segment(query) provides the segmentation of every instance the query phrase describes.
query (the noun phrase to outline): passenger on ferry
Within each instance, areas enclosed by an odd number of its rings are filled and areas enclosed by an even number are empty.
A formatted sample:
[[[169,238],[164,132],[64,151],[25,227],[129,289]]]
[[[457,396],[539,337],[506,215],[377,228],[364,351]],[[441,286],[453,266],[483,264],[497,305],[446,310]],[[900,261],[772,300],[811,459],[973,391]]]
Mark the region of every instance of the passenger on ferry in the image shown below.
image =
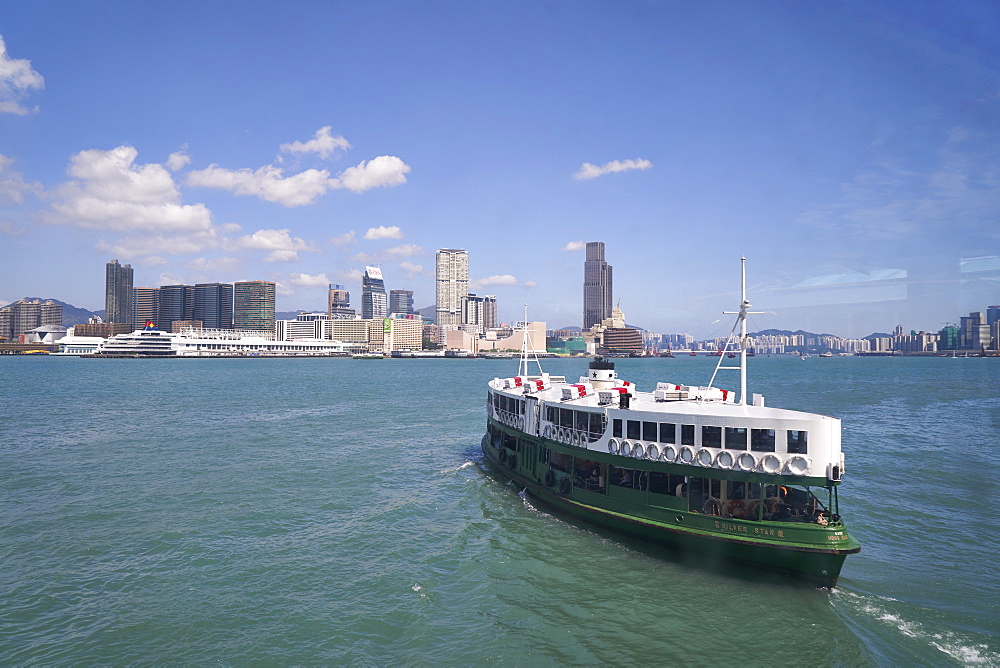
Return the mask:
[[[618,485],[629,487],[632,485],[632,480],[628,469],[624,469],[620,480]]]

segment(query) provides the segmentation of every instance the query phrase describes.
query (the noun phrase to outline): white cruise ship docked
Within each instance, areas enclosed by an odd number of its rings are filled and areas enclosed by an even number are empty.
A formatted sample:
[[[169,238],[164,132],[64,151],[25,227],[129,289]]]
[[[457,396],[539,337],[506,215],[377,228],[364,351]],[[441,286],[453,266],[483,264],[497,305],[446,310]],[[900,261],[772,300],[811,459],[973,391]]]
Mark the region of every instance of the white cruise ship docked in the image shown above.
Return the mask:
[[[204,357],[257,356],[339,356],[347,354],[347,344],[336,340],[297,339],[286,341],[276,341],[258,333],[232,330],[186,329],[181,332],[163,332],[148,323],[145,328],[126,334],[115,335],[105,340],[88,356],[105,357]]]

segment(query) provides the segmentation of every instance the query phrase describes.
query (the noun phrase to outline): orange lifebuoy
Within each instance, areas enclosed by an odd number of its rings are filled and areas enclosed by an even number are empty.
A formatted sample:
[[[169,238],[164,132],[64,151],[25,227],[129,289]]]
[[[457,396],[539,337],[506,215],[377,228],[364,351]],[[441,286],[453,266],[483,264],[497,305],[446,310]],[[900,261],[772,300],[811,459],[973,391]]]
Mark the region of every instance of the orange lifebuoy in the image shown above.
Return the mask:
[[[742,518],[744,515],[744,501],[737,499],[730,499],[726,506],[726,511],[731,517]]]

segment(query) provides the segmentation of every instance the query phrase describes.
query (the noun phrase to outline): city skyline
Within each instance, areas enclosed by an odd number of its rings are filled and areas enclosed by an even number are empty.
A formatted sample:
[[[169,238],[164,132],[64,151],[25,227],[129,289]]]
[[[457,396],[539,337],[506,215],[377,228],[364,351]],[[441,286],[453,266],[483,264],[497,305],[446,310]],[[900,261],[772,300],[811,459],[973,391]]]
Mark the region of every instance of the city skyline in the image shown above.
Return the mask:
[[[959,314],[1000,302],[1000,176],[1000,41],[991,29],[1000,19],[996,3],[874,5],[851,1],[834,5],[656,3],[639,6],[553,4],[304,6],[294,14],[257,2],[244,12],[222,5],[186,7],[110,2],[97,6],[16,4],[5,8],[0,66],[0,304],[36,294],[99,310],[101,277],[93,268],[114,257],[134,268],[134,286],[212,283],[260,278],[274,282],[280,311],[315,310],[325,303],[328,284],[359,285],[363,266],[382,265],[389,287],[413,290],[417,308],[434,303],[434,248],[462,247],[475,257],[468,292],[496,294],[500,320],[535,319],[575,325],[583,308],[579,269],[587,239],[602,239],[615,266],[615,295],[632,322],[655,331],[687,331],[710,338],[739,297],[739,257],[745,256],[756,327],[865,334],[901,323],[932,330]],[[261,40],[285,47],[260,51]]]

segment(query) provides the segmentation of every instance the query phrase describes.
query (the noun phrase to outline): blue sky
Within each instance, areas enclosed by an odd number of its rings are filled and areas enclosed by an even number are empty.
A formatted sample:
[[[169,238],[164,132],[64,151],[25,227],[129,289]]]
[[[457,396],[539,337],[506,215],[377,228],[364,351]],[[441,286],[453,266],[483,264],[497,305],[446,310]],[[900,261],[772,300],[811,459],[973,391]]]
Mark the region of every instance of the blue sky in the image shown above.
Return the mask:
[[[265,279],[279,282],[278,310],[322,309],[327,282],[346,284],[357,304],[364,264],[381,264],[388,288],[413,289],[417,307],[433,304],[433,252],[443,247],[468,249],[474,292],[496,294],[502,319],[518,319],[526,302],[531,316],[557,326],[581,324],[583,241],[605,241],[616,293],[630,323],[658,331],[720,335],[720,311],[736,306],[740,256],[745,254],[757,325],[857,335],[903,327],[931,330],[999,296],[988,276],[971,293],[959,270],[961,258],[1000,255],[1000,10],[995,2],[564,2],[166,3],[6,3],[0,27],[0,302],[31,296],[54,297],[92,310],[103,308],[104,263],[113,258],[134,265],[136,285]]]

